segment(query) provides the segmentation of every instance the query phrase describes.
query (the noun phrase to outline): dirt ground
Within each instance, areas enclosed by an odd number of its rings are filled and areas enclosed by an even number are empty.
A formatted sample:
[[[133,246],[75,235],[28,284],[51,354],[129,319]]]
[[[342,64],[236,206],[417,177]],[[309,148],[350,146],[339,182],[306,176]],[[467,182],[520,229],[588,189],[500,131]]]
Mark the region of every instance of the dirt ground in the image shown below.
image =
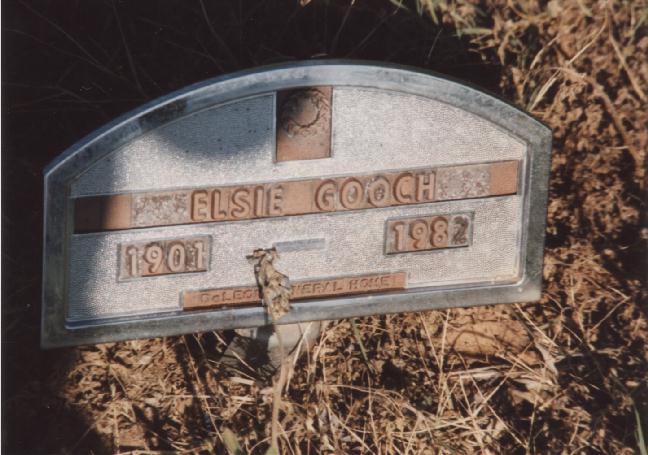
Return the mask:
[[[589,453],[620,454],[647,453],[642,438],[648,437],[648,334],[645,284],[647,251],[645,151],[648,147],[648,1],[528,0],[445,0],[247,1],[182,0],[163,1],[3,1],[2,386],[2,448],[6,454],[227,453],[222,441],[233,433],[246,453],[265,453],[271,439],[272,375],[249,365],[224,366],[220,359],[232,334],[225,332],[46,351],[39,350],[43,167],[69,145],[121,113],[172,90],[223,73],[268,63],[323,57],[370,59],[408,64],[434,70],[491,91],[531,113],[554,129],[554,139],[542,301],[535,303],[371,317],[333,322],[310,352],[296,362],[281,403],[279,417],[281,454],[345,453],[410,454]]]

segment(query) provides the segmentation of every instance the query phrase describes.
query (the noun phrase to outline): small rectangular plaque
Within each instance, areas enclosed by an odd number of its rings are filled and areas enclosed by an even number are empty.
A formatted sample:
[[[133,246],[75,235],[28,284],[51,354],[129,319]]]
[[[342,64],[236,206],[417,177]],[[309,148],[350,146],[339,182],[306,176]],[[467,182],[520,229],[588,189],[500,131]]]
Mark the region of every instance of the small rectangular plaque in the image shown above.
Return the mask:
[[[331,156],[331,121],[332,87],[321,86],[282,91],[277,93],[276,101],[276,158],[277,162],[303,160],[322,159]]]
[[[124,244],[120,245],[120,266],[119,279],[123,280],[153,276],[207,271],[209,266],[210,242],[210,237],[206,236],[196,237],[159,240]]]
[[[327,279],[299,281],[291,284],[291,300],[302,300],[318,298],[325,298],[343,295],[347,296],[391,291],[404,289],[406,282],[406,273],[379,274],[347,277],[340,277]],[[262,303],[257,285],[240,287],[212,289],[197,291],[190,291],[183,293],[183,306],[184,310],[190,310]]]
[[[433,215],[386,220],[385,249],[387,254],[424,251],[467,246],[471,243],[473,226],[472,225],[473,213],[460,213],[456,214]]]

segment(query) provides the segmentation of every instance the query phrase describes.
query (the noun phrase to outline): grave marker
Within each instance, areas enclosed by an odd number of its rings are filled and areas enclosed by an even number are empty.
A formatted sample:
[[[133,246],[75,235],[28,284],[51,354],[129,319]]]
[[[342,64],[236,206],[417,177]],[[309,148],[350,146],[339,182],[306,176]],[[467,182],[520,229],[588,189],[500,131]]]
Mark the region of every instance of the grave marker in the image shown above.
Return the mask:
[[[153,102],[113,122],[69,149],[46,170],[42,344],[49,347],[265,325],[271,322],[262,305],[249,255],[257,248],[276,248],[279,257],[274,264],[292,280],[291,311],[280,319],[280,324],[385,313],[536,300],[540,294],[551,131],[523,112],[487,94],[437,76],[400,67],[325,61],[297,63],[243,72],[192,86]]]

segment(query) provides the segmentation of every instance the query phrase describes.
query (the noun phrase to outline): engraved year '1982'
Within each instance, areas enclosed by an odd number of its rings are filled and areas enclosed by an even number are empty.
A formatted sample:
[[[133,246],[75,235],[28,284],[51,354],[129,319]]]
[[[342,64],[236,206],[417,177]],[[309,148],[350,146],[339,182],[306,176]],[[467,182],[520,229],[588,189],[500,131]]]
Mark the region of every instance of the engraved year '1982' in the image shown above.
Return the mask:
[[[448,214],[387,220],[387,230],[385,240],[385,250],[387,254],[422,251],[445,248],[467,246],[471,243],[472,231],[472,216],[468,212],[458,214]]]
[[[120,280],[141,277],[206,271],[208,267],[209,241],[209,236],[175,239],[124,244],[120,248],[120,271],[119,276]]]

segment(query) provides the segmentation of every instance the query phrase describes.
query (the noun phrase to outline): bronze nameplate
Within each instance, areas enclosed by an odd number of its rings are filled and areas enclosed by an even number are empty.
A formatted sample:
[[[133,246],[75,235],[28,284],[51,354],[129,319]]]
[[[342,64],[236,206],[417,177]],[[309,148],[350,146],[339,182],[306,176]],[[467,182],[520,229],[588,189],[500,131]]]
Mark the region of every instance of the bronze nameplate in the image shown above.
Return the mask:
[[[402,272],[397,273],[377,274],[316,280],[299,281],[292,283],[291,301],[349,295],[376,293],[405,289],[406,281],[406,274]],[[245,286],[243,287],[212,289],[197,291],[189,291],[182,293],[183,307],[186,310],[205,309],[217,307],[256,304],[261,304],[261,299],[257,286]]]
[[[168,192],[142,193],[78,198],[75,202],[75,232],[91,232],[111,230],[252,219],[419,204],[442,201],[517,194],[519,161],[503,161],[485,164],[452,166],[427,169],[418,169],[362,175],[206,188]]]
[[[473,224],[473,218],[472,213],[460,213],[456,214],[433,215],[386,220],[385,248],[385,252],[389,254],[422,251],[469,246],[472,238]]]
[[[120,245],[119,274],[119,281],[136,278],[163,275],[208,271],[209,266],[210,248],[210,236],[205,236],[142,242],[124,244]]]

